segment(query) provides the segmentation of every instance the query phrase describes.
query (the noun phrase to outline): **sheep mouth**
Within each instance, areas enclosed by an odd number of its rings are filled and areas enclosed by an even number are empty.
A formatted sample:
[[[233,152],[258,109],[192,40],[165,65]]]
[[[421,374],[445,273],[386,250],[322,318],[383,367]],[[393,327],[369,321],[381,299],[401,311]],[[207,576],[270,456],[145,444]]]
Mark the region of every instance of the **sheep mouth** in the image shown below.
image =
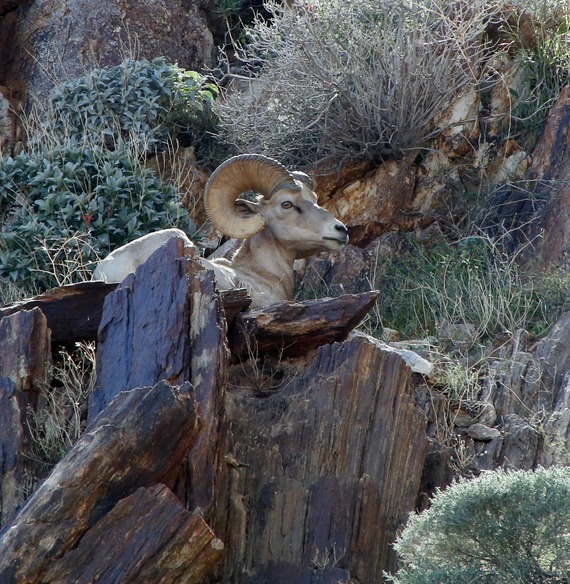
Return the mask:
[[[347,236],[343,238],[323,237],[323,240],[330,241],[340,244],[342,246],[343,246],[348,243],[348,236]]]

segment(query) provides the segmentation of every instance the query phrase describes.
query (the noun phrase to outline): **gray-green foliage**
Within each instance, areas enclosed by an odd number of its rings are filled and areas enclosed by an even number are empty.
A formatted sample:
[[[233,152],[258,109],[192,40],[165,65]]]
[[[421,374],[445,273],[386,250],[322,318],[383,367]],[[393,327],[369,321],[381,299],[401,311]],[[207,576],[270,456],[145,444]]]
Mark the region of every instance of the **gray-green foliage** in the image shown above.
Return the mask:
[[[0,164],[0,280],[28,284],[32,283],[43,288],[85,279],[88,275],[90,264],[114,248],[139,236],[161,228],[177,225],[192,234],[193,227],[185,209],[178,204],[180,196],[174,187],[161,182],[153,172],[128,159],[121,150],[111,151],[99,147],[69,146],[38,156],[33,156],[23,153],[14,158],[5,158]]]
[[[211,109],[218,88],[195,71],[188,71],[167,62],[162,58],[157,58],[152,61],[127,59],[115,67],[96,69],[81,77],[55,87],[51,97],[51,117],[47,125],[66,142],[104,144],[112,148],[119,148],[127,143],[130,148],[136,147],[139,152],[154,152],[165,148],[168,141],[180,132],[189,133],[196,142],[216,125]]]
[[[114,67],[98,69],[54,89],[50,105],[41,122],[27,128],[30,135],[29,150],[13,158],[0,159],[0,282],[13,282],[31,292],[88,278],[93,263],[113,249],[137,237],[164,227],[178,226],[191,235],[195,230],[186,210],[180,206],[181,195],[174,186],[163,182],[143,164],[147,156],[167,147],[171,139],[189,138],[193,144],[211,131],[216,120],[210,108],[218,89],[196,72],[186,71],[159,58],[151,62],[128,59]],[[201,145],[212,145],[204,138]]]
[[[527,584],[536,582],[564,584],[570,582],[570,469],[564,468],[539,469],[535,471],[498,471],[484,474],[473,480],[463,480],[436,494],[429,509],[418,515],[413,515],[394,546],[402,562],[402,568],[388,580],[397,584],[469,584],[473,583],[502,584]]]
[[[493,10],[493,4],[483,0],[467,3],[459,1],[414,0],[409,2],[390,0],[316,0],[295,2],[292,6],[273,0],[264,5],[274,14],[272,20],[258,18],[237,50],[239,80],[251,79],[250,91],[233,92],[217,102],[225,138],[239,150],[265,152],[291,165],[337,161],[345,157],[377,159],[419,146],[438,131],[434,120],[460,91],[474,83],[483,51],[482,34]]]

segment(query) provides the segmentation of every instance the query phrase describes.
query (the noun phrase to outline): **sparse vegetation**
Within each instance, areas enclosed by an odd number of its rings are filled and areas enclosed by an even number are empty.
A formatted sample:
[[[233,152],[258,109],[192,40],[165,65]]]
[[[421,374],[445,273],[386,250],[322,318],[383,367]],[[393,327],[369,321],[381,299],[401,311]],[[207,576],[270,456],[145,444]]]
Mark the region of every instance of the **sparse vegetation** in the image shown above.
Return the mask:
[[[269,154],[290,165],[338,162],[346,158],[380,159],[386,156],[397,156],[409,149],[419,147],[439,131],[433,120],[458,93],[477,82],[484,51],[483,33],[495,9],[491,3],[481,0],[468,5],[462,2],[443,3],[425,0],[404,3],[388,0],[380,3],[369,0],[296,2],[291,6],[273,0],[266,5],[273,15],[270,20],[259,18],[247,32],[245,41],[236,47],[239,64],[232,69],[249,90],[231,93],[217,102],[224,138],[241,151],[256,151]]]
[[[420,338],[428,336],[445,337],[441,333],[456,325],[468,325],[473,327],[473,342],[491,343],[500,337],[509,335],[522,328],[543,335],[568,306],[565,292],[570,280],[570,275],[559,270],[549,274],[520,268],[516,256],[509,255],[500,243],[485,236],[465,237],[452,245],[443,239],[429,246],[420,245],[410,240],[410,251],[395,260],[387,260],[378,272],[376,286],[382,290],[380,310],[383,325],[403,332],[406,338]]]
[[[33,422],[30,426],[32,437],[32,455],[37,471],[37,478],[43,478],[62,459],[85,430],[87,411],[87,401],[95,385],[96,378],[95,365],[95,343],[78,343],[73,352],[61,351],[59,355],[59,362],[50,368],[51,383],[42,388],[37,411],[33,416]]]
[[[402,561],[402,568],[388,580],[397,584],[438,584],[449,581],[458,584],[476,582],[514,584],[526,584],[534,582],[566,583],[570,581],[570,508],[567,503],[570,493],[570,471],[564,468],[538,469],[534,471],[505,472],[501,470],[485,474],[474,480],[462,480],[434,496],[430,509],[412,517],[394,546]]]

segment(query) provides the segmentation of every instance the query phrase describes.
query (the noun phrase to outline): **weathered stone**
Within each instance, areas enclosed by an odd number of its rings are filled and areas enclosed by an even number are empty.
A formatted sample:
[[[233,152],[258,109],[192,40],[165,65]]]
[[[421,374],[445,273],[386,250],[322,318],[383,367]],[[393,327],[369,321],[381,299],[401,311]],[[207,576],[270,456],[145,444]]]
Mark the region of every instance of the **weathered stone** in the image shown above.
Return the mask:
[[[501,425],[502,435],[502,441],[500,450],[495,456],[495,465],[513,469],[518,469],[529,470],[536,467],[538,455],[542,440],[539,431],[525,420],[515,415],[509,415],[504,417]]]
[[[466,431],[467,435],[474,440],[487,442],[491,440],[500,436],[501,434],[499,430],[495,428],[491,428],[481,423],[475,423],[467,428]]]
[[[514,189],[497,199],[497,214],[503,227],[509,229],[514,242],[524,244],[527,257],[544,264],[563,265],[567,260],[570,250],[570,147],[570,85],[561,91],[556,103],[551,109],[545,128],[532,155],[533,160],[527,176],[533,189],[527,196],[521,197],[520,189]],[[533,245],[528,246],[529,240]]]
[[[480,96],[478,90],[463,91],[444,112],[434,120],[435,126],[442,129],[441,133],[434,141],[435,148],[449,158],[463,157],[472,154],[479,135],[478,113],[480,108]]]
[[[95,3],[85,0],[37,0],[20,10],[11,54],[15,56],[4,84],[10,86],[20,82],[39,102],[44,103],[55,80],[62,82],[84,74],[95,67],[114,66],[127,57],[152,59],[159,56],[188,69],[199,69],[212,64],[214,44],[208,25],[204,4],[198,0],[187,1],[143,0],[131,1],[101,0]]]
[[[35,492],[0,539],[0,548],[3,560],[0,564],[0,582],[25,582],[35,584],[46,581],[43,577],[52,562],[77,545],[82,536],[120,500],[141,487],[148,487],[159,483],[170,484],[184,456],[195,443],[200,427],[198,413],[191,386],[187,384],[178,389],[173,388],[165,381],[153,387],[141,388],[120,394],[96,420]]]
[[[462,187],[458,170],[447,156],[436,149],[428,153],[418,166],[412,211],[421,215],[432,215],[440,209],[448,209],[453,205],[457,205],[456,194]],[[430,227],[421,224],[417,226],[421,228]]]
[[[363,336],[380,348],[384,351],[396,353],[402,358],[411,371],[428,377],[433,373],[433,364],[419,355],[415,352],[407,348],[399,347],[397,342],[395,345],[389,345],[379,340],[355,331],[352,336]]]
[[[48,383],[48,369],[51,361],[50,332],[45,318],[38,308],[2,318],[0,322],[0,529],[10,522],[30,493],[35,481],[30,429],[33,424],[32,415],[36,408],[41,385]]]
[[[188,338],[189,286],[186,257],[183,242],[179,239],[173,238],[151,256],[135,273],[128,276],[105,300],[99,331],[99,340],[97,352],[97,385],[89,400],[89,421],[93,419],[121,391],[144,386],[151,386],[164,378],[178,385],[190,379],[189,363],[190,349]]]
[[[227,327],[220,298],[216,291],[214,275],[213,271],[204,269],[197,261],[191,261],[188,270],[190,274],[190,288],[189,341],[191,349],[191,381],[195,388],[196,396],[204,421],[204,426],[197,443],[188,458],[188,481],[185,487],[184,499],[189,509],[199,509],[206,514],[214,502],[215,485],[220,461],[219,445],[221,432],[220,427],[225,401],[225,395],[227,383],[227,368],[230,356],[227,340]]]
[[[323,205],[331,197],[338,191],[357,180],[361,180],[375,171],[375,164],[370,161],[350,161],[339,168],[333,171],[321,169],[318,167],[311,167],[308,171],[313,178],[315,190],[319,197],[319,204]]]
[[[412,228],[413,220],[408,213],[413,207],[416,169],[408,160],[392,160],[384,163],[371,175],[355,181],[344,187],[327,200],[323,201],[324,206],[349,227],[352,244],[361,245],[368,243],[382,234],[394,230]]]
[[[223,554],[223,544],[213,533],[199,515],[192,514],[183,507],[169,489],[161,484],[148,489],[140,488],[131,495],[122,500],[81,538],[79,545],[52,564],[43,580],[52,584],[64,584],[70,582],[78,584],[88,584],[95,581],[134,584],[142,582],[168,584],[203,584],[212,568],[219,562]]]
[[[347,571],[352,578],[364,583],[376,582],[381,569],[393,567],[395,558],[390,546],[404,518],[414,507],[427,446],[425,416],[414,404],[411,372],[398,354],[384,351],[368,337],[358,336],[342,343],[322,346],[304,371],[289,369],[279,388],[266,398],[255,397],[248,377],[228,391],[225,424],[228,432],[225,445],[228,462],[221,470],[214,530],[226,543],[227,555],[221,581],[238,581],[246,573],[249,582],[261,582],[273,565],[282,566],[281,582],[297,582],[296,577],[313,564],[316,553],[337,558],[336,568]]]
[[[525,417],[539,410],[540,394],[543,390],[541,380],[541,369],[536,357],[527,350],[528,334],[524,331],[517,331],[510,343],[501,347],[497,354],[497,359],[490,364],[485,387],[481,397],[483,402],[493,404],[498,416],[514,414]]]
[[[230,340],[231,351],[237,356],[254,358],[269,353],[287,357],[306,355],[311,351],[322,345],[345,340],[349,334],[364,318],[376,301],[378,293],[374,291],[356,295],[345,295],[335,298],[330,298],[301,302],[292,301],[279,303],[265,308],[256,309],[237,316]]]

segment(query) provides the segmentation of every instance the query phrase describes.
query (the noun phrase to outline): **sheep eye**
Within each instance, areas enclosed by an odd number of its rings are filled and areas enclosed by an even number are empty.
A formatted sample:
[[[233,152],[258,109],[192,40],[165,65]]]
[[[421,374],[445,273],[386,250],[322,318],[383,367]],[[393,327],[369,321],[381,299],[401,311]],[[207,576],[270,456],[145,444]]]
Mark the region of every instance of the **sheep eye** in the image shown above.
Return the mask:
[[[285,201],[280,205],[285,209],[289,209],[293,207],[293,204],[289,201]]]

